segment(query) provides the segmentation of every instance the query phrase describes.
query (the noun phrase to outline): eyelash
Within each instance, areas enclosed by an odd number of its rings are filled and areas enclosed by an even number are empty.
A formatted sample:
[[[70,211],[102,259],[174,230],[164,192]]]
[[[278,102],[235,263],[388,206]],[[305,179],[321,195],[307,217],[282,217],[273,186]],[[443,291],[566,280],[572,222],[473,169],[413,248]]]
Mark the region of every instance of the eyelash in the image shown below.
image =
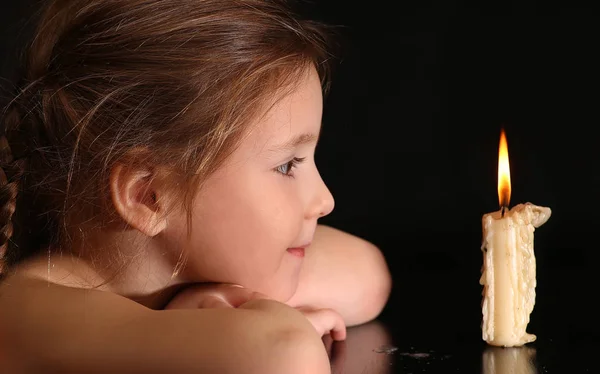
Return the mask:
[[[285,177],[294,178],[294,174],[292,172],[295,167],[300,164],[306,159],[304,158],[300,158],[294,157],[293,159],[279,166],[274,170]],[[287,167],[288,169],[287,173],[281,170],[283,167]]]

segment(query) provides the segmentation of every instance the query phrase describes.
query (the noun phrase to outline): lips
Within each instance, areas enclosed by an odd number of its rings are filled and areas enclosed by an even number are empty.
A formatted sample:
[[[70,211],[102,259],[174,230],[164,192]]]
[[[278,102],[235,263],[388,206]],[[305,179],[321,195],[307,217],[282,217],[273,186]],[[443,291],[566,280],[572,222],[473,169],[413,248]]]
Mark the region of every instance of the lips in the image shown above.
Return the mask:
[[[305,248],[301,247],[296,247],[298,248],[288,248],[287,250],[291,255],[302,258],[305,256]]]
[[[305,255],[305,249],[311,245],[311,241],[307,243],[296,247],[292,247],[287,249],[288,253],[289,253],[297,257],[303,258]]]

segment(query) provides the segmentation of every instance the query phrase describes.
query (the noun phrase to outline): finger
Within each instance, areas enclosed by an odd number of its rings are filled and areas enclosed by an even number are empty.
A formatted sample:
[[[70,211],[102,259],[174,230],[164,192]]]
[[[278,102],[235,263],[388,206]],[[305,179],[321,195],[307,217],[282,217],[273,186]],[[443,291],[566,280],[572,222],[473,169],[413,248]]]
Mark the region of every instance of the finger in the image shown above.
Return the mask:
[[[233,287],[240,288],[244,288],[244,287],[238,284],[236,284],[230,283],[232,284],[227,284],[228,286]]]
[[[337,341],[346,339],[346,326],[341,316],[336,312],[330,309],[322,309],[314,311],[306,312],[305,315],[313,325],[319,334],[323,335],[329,333],[332,339]]]
[[[330,334],[333,340],[338,341],[342,341],[346,339],[346,334],[347,334],[345,322],[344,322],[342,317],[337,313],[335,313],[334,322],[334,324],[330,332]]]
[[[268,296],[261,293],[255,292],[236,284],[223,284],[205,283],[184,287],[165,307],[165,309],[185,309],[208,308],[220,308],[218,307],[236,308],[251,300],[262,299],[268,299]]]
[[[228,307],[229,308],[236,307],[241,303],[253,296],[252,292],[240,286],[231,285],[197,284],[185,288],[174,297],[164,309],[185,309],[208,308]]]
[[[325,333],[329,333],[334,341],[338,341],[346,339],[346,327],[342,317],[338,313],[331,309],[323,309],[317,312],[320,312],[326,327]]]
[[[199,308],[233,308],[233,306],[229,303],[222,297],[219,295],[207,295],[207,296],[203,298],[199,306]]]
[[[265,297],[268,296],[260,292],[252,291],[250,289],[238,284],[230,283],[224,283],[220,285],[223,287],[230,287],[230,288],[246,290],[248,292],[254,293]]]
[[[267,295],[257,292],[252,291],[246,288],[241,287],[236,285],[232,285],[224,292],[216,291],[212,294],[219,295],[223,297],[225,301],[235,308],[236,308],[247,302],[251,300],[262,299],[266,299],[270,298]]]

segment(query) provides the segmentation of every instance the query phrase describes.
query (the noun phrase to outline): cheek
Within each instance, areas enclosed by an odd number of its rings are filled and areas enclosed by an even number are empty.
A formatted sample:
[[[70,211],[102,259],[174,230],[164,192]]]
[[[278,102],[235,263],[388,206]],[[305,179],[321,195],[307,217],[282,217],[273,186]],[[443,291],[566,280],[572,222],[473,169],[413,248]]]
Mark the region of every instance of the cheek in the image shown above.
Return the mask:
[[[226,204],[218,207],[219,214],[228,225],[236,226],[231,228],[231,235],[235,234],[242,240],[260,244],[266,249],[272,246],[284,246],[293,245],[290,241],[294,241],[302,228],[303,214],[301,201],[295,190],[295,186],[280,177],[270,175],[261,181],[257,181],[239,193],[233,194],[234,198],[230,198]]]
[[[303,217],[300,203],[289,186],[270,185],[266,183],[253,183],[254,187],[241,189],[223,188],[199,198],[194,210],[193,221],[192,240],[188,243],[189,265],[195,264],[194,277],[201,275],[211,281],[239,283],[251,288],[270,294],[277,294],[284,298],[291,287],[295,288],[299,266],[285,250],[290,246],[296,244],[302,228]]]

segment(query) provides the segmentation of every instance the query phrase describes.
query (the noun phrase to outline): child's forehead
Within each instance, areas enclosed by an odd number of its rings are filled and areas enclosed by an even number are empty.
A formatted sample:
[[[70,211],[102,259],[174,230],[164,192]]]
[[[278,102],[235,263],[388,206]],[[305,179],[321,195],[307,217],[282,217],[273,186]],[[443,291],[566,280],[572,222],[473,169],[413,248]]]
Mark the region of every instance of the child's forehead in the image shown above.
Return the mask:
[[[273,123],[263,126],[258,126],[252,131],[248,135],[242,144],[246,143],[242,148],[253,153],[258,154],[266,153],[269,154],[283,154],[288,153],[303,145],[317,142],[320,129],[320,125],[316,128],[299,124],[295,124],[294,121],[284,121],[286,122]]]
[[[293,114],[287,117],[272,117],[267,121],[257,124],[251,131],[245,139],[246,148],[251,148],[253,152],[258,153],[268,152],[269,153],[287,153],[301,146],[312,143],[316,143],[319,136],[321,125],[320,115],[304,116],[297,116],[295,119]]]
[[[302,144],[319,135],[321,125],[322,107],[323,97],[320,82],[316,73],[307,76],[292,92],[276,101],[265,114],[251,124],[248,138],[263,144],[288,146],[292,143]]]

